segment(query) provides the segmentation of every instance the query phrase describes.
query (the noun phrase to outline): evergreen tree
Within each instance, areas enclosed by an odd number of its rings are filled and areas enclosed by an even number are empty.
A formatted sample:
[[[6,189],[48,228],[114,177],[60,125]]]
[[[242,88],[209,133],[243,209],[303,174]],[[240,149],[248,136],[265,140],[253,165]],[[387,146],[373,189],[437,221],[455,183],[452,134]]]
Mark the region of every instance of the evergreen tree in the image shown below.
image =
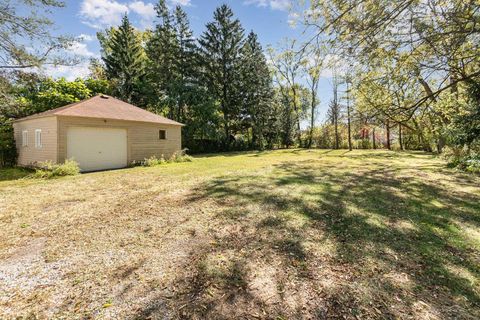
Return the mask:
[[[176,101],[175,96],[172,94],[174,90],[174,84],[178,77],[178,72],[176,62],[178,58],[179,44],[176,36],[176,32],[174,22],[174,18],[168,9],[165,0],[160,0],[155,7],[157,13],[158,23],[155,27],[153,33],[146,46],[146,52],[149,59],[148,72],[148,80],[150,87],[150,104],[157,109],[167,107],[168,117],[178,120],[175,113]]]
[[[197,80],[198,76],[198,69],[197,46],[185,11],[179,6],[177,6],[174,13],[175,21],[176,40],[178,44],[178,53],[175,62],[177,73],[178,73],[177,78],[174,84],[174,92],[177,99],[176,118],[178,121],[185,122],[186,118],[187,107],[199,103],[198,97],[196,95],[197,90],[193,89],[199,85]]]
[[[125,101],[139,104],[140,96],[138,93],[140,85],[144,75],[144,56],[143,49],[136,33],[133,27],[130,23],[127,16],[125,15],[119,28],[111,31],[111,38],[104,42],[105,47],[103,51],[103,60],[105,64],[107,78],[112,81],[115,85],[116,90],[115,94]]]
[[[241,97],[243,121],[247,128],[252,128],[252,136],[251,147],[260,149],[264,149],[264,131],[273,130],[276,128],[267,128],[266,126],[272,101],[273,92],[272,85],[272,81],[265,56],[256,34],[251,32],[241,50]]]
[[[232,10],[226,5],[222,5],[221,7],[217,8],[214,14],[214,21],[207,24],[207,29],[200,38],[201,52],[204,65],[203,75],[208,88],[213,97],[218,101],[223,118],[224,142],[227,147],[230,145],[231,136],[240,114],[239,82],[240,66],[239,57],[243,42],[244,35],[244,31],[238,19],[234,19]]]

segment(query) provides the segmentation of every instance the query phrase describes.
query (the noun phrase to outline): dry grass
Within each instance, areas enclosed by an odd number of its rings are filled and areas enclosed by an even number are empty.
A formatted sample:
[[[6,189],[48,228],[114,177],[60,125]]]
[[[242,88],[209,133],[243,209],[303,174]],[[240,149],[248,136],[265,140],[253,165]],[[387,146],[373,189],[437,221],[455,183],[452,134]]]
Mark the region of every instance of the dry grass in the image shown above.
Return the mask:
[[[479,319],[480,312],[480,179],[445,169],[442,161],[428,154],[361,151],[288,151],[215,155],[197,158],[194,162],[151,168],[137,168],[69,177],[48,181],[20,180],[0,181],[0,318],[25,317],[49,318],[198,319],[301,319],[326,318]]]

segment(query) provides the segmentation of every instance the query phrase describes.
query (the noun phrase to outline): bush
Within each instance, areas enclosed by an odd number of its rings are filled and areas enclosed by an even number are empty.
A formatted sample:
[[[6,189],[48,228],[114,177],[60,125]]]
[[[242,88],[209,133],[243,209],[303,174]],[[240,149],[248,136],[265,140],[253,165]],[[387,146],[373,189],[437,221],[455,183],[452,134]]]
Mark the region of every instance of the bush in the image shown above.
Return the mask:
[[[78,175],[80,173],[80,169],[77,162],[73,160],[69,159],[62,164],[56,164],[50,161],[42,162],[36,170],[33,176],[34,178],[47,179],[58,177]]]
[[[141,164],[143,166],[148,167],[152,167],[162,165],[169,163],[174,163],[189,162],[193,161],[193,157],[190,156],[186,154],[186,149],[185,149],[178,152],[176,152],[167,160],[165,160],[163,155],[162,155],[159,160],[156,156],[153,156],[149,158],[144,160]]]
[[[475,152],[465,147],[461,148],[457,147],[446,147],[442,153],[442,157],[448,161],[448,166],[452,168],[457,168],[468,172],[475,173],[480,173],[480,153]]]
[[[465,170],[468,172],[480,174],[480,157],[476,157],[478,158],[470,159],[465,161]]]
[[[191,162],[193,161],[193,157],[190,157],[192,156],[186,154],[186,150],[185,149],[178,152],[175,152],[170,159],[170,162],[174,162],[178,163],[185,162]]]
[[[153,156],[147,159],[145,159],[142,165],[148,167],[152,167],[160,165],[166,164],[167,162],[162,155],[159,160],[156,156]]]
[[[13,166],[16,164],[17,152],[14,139],[13,128],[11,120],[6,119],[0,115],[0,168],[5,167]]]

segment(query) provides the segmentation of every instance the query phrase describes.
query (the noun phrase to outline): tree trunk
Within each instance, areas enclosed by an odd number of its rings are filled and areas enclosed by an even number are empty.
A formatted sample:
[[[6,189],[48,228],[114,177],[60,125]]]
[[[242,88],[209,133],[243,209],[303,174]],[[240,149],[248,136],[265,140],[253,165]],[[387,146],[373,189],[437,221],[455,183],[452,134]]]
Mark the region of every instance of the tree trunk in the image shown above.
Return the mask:
[[[373,149],[376,149],[376,145],[375,134],[375,127],[373,127],[372,131],[372,135]]]
[[[402,133],[402,126],[399,122],[399,138],[400,150],[404,151],[402,150],[404,150],[403,146]]]
[[[347,82],[347,117],[348,135],[348,142],[349,150],[352,151],[351,130],[351,126],[350,109],[350,104],[349,93],[348,80]]]
[[[336,114],[334,118],[335,120],[335,124],[334,122],[335,130],[335,149],[339,149],[339,143],[338,126],[338,121],[337,116]]]
[[[441,133],[438,139],[437,146],[437,151],[440,155],[442,153],[444,146],[445,148],[446,143],[445,139]]]
[[[308,147],[310,149],[312,147],[313,139],[314,126],[315,118],[316,98],[316,93],[313,89],[312,91],[312,95],[311,114],[311,123],[309,136]]]
[[[386,145],[388,150],[391,150],[391,144],[390,140],[391,142],[390,133],[390,126],[389,121],[387,118],[386,125],[386,135],[387,145]]]

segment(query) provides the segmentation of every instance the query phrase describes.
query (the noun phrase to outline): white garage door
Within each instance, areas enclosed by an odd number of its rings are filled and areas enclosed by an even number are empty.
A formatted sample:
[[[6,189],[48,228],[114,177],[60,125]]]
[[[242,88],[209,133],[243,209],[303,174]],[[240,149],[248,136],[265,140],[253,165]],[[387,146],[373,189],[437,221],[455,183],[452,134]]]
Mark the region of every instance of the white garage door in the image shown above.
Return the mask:
[[[67,133],[67,158],[77,161],[82,171],[90,171],[112,169],[127,167],[127,133],[126,129],[99,128],[93,127],[69,127]]]

